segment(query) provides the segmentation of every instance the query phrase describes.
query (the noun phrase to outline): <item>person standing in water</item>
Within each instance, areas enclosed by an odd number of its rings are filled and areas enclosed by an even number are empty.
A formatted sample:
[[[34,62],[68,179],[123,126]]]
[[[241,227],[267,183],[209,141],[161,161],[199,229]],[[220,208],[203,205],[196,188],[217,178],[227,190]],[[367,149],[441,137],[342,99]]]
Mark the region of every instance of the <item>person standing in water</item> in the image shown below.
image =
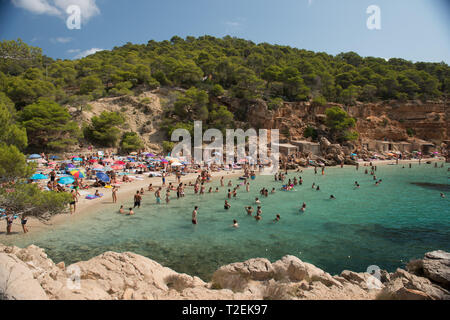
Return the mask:
[[[114,186],[112,190],[112,195],[113,203],[117,203],[117,188]]]
[[[76,209],[76,205],[77,199],[76,191],[74,190],[73,190],[71,192],[72,201],[70,203],[70,208],[71,214],[75,213]]]
[[[239,227],[238,221],[237,220],[233,220],[233,224],[232,227],[237,228]]]
[[[192,213],[192,223],[193,225],[197,225],[198,222],[197,221],[198,208],[197,205],[194,209],[194,211]]]
[[[28,228],[26,226],[28,220],[26,216],[22,215],[21,219],[21,223],[23,230],[25,234],[28,233]]]
[[[160,187],[155,193],[156,203],[159,204],[161,203],[161,192],[162,188]]]
[[[134,196],[134,208],[138,207],[139,209],[141,205],[141,201],[142,197],[139,190],[138,190],[136,194]]]

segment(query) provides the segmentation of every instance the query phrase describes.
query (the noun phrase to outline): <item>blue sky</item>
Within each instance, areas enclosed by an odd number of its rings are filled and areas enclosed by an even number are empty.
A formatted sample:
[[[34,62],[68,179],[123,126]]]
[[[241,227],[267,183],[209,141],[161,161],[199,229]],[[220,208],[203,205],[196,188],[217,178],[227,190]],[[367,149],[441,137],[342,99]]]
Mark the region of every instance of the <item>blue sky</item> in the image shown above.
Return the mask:
[[[173,36],[200,36],[206,34],[219,37],[229,35],[251,40],[257,43],[264,42],[291,46],[309,50],[326,52],[334,55],[341,52],[354,51],[363,56],[372,56],[385,58],[398,57],[414,61],[450,62],[450,1],[442,0],[131,0],[0,0],[0,40],[8,40],[20,38],[31,45],[41,47],[46,55],[54,58],[71,59],[83,56],[101,49],[111,49],[129,42],[146,44],[148,40],[168,40]],[[69,30],[66,25],[67,15],[64,10],[71,4],[77,4],[81,7],[82,21],[81,30]],[[381,11],[381,30],[369,30],[365,24],[369,16],[365,10],[371,5],[377,5]]]

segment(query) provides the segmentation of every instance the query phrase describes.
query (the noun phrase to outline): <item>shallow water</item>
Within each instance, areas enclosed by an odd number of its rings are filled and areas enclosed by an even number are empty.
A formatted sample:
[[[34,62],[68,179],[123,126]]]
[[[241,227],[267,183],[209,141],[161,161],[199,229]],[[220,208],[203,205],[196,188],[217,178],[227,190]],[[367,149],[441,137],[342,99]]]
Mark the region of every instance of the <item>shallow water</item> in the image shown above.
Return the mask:
[[[422,257],[425,252],[439,249],[450,251],[450,221],[449,198],[442,199],[440,195],[449,185],[447,168],[435,168],[431,165],[413,165],[413,169],[389,166],[378,166],[377,177],[384,182],[375,187],[372,175],[364,175],[364,166],[358,171],[353,168],[327,168],[325,176],[317,175],[310,169],[302,173],[290,173],[288,177],[303,176],[303,186],[297,186],[296,191],[280,192],[281,183],[274,181],[272,176],[260,176],[252,183],[250,194],[242,186],[238,194],[238,199],[230,201],[232,208],[228,211],[222,209],[228,187],[221,188],[220,194],[195,196],[192,189],[186,190],[187,198],[180,200],[173,199],[169,205],[156,205],[153,194],[148,193],[144,196],[143,207],[131,217],[105,210],[68,225],[59,226],[50,232],[30,235],[13,244],[20,246],[25,246],[33,243],[46,249],[48,254],[55,262],[64,261],[70,263],[88,259],[107,251],[125,252],[130,251],[149,257],[172,269],[209,280],[213,272],[222,265],[257,257],[264,257],[274,261],[288,254],[297,256],[335,275],[346,269],[362,272],[372,265],[391,271],[403,266],[409,259]],[[263,199],[263,220],[259,222],[245,213],[244,206],[253,205],[256,213],[254,201],[262,187],[269,188],[276,187],[277,193]],[[197,226],[191,225],[191,213],[195,205],[200,206]],[[308,205],[305,213],[300,214],[299,208],[304,201]],[[240,229],[235,229],[231,227],[234,218],[239,221]],[[321,192],[311,188],[313,181],[320,186]],[[278,212],[281,216],[281,221],[277,223],[272,222]],[[360,182],[361,189],[354,189],[354,181]],[[423,183],[437,184],[432,189]],[[332,193],[337,200],[328,199]],[[234,186],[241,182],[233,179]],[[211,186],[218,187],[218,181]]]

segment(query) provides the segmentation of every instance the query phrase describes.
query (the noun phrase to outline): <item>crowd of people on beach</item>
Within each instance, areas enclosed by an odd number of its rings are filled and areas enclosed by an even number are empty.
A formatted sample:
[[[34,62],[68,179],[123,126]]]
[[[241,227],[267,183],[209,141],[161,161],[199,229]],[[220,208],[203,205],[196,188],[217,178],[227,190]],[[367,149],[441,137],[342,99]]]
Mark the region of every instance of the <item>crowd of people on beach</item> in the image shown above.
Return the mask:
[[[135,215],[135,210],[141,208],[146,192],[153,193],[156,204],[169,204],[173,198],[172,193],[176,193],[176,199],[185,198],[187,188],[193,188],[193,195],[201,195],[218,193],[226,189],[226,198],[224,204],[224,210],[231,210],[231,200],[236,199],[243,188],[249,194],[251,187],[251,182],[256,179],[256,171],[262,172],[264,166],[260,164],[234,164],[229,166],[210,164],[201,166],[168,157],[158,156],[154,154],[135,154],[124,157],[115,156],[111,153],[101,154],[95,153],[70,157],[64,160],[57,161],[57,157],[51,157],[43,153],[38,158],[39,169],[36,179],[30,178],[29,183],[36,183],[41,189],[51,192],[69,192],[71,196],[69,206],[71,215],[77,211],[77,204],[86,192],[96,190],[85,196],[87,200],[101,199],[105,196],[98,189],[110,189],[113,204],[118,202],[118,195],[121,185],[144,179],[144,177],[161,177],[161,186],[155,186],[151,182],[146,189],[137,190],[133,197],[133,205],[126,209],[124,205],[120,206],[119,213],[126,215]],[[288,192],[295,191],[296,186],[302,186],[304,181],[301,175],[297,176],[296,173],[302,173],[303,169],[292,170],[290,177],[287,168],[285,170],[274,175],[274,181],[281,184],[280,191]],[[220,186],[214,187],[208,185],[212,180],[212,172],[217,172],[223,170],[231,171],[243,169],[243,175],[239,177],[240,183],[234,185],[230,179],[226,184],[224,176],[220,177]],[[6,209],[0,209],[0,220],[7,220],[7,234],[10,234],[14,220],[19,219],[24,233],[28,232],[27,224],[28,218],[24,215],[18,215]],[[372,175],[375,186],[379,186],[383,181],[377,177],[377,166],[371,162],[364,165],[364,174]],[[256,213],[254,217],[256,221],[262,220],[262,205],[258,196],[255,200]],[[276,187],[262,188],[259,192],[261,197],[266,198],[278,191]],[[182,178],[190,173],[198,173],[196,180],[183,183]],[[192,212],[192,223],[197,226],[199,209],[197,205]],[[325,166],[313,168],[315,175],[325,175]],[[253,216],[254,208],[246,205],[245,210],[248,216]],[[301,203],[299,211],[304,213],[307,207],[306,203]],[[277,222],[281,220],[281,215],[277,212],[273,221]],[[321,192],[320,186],[313,183],[311,188]],[[360,184],[356,180],[353,188],[360,188]],[[168,177],[175,177],[175,182],[168,182]],[[232,226],[239,227],[238,221],[234,220]],[[328,199],[338,200],[332,193]],[[356,163],[355,169],[360,170],[360,164]],[[410,162],[408,168],[413,168]],[[446,196],[441,192],[441,198]]]

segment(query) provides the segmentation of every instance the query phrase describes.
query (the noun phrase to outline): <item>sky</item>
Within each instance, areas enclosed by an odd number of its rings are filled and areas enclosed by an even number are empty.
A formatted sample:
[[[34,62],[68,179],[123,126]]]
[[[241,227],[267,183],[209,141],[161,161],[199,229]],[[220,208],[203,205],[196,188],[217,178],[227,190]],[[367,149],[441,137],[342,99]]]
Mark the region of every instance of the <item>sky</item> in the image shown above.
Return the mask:
[[[56,59],[76,59],[101,50],[109,50],[127,43],[145,44],[150,40],[170,40],[175,34],[181,37],[209,35],[220,37],[228,35],[246,39],[257,43],[266,42],[336,55],[342,52],[353,51],[364,57],[370,56],[388,59],[394,57],[413,61],[444,62],[450,65],[450,0],[131,0],[0,0],[0,40],[13,40],[20,38],[30,45],[41,47],[46,55]],[[80,29],[68,29],[67,22],[70,16],[66,11],[71,4],[80,7]],[[367,13],[368,7],[376,5],[379,10],[379,19],[372,20],[373,12]],[[367,23],[370,18],[372,23],[379,22],[379,29],[369,29]]]

